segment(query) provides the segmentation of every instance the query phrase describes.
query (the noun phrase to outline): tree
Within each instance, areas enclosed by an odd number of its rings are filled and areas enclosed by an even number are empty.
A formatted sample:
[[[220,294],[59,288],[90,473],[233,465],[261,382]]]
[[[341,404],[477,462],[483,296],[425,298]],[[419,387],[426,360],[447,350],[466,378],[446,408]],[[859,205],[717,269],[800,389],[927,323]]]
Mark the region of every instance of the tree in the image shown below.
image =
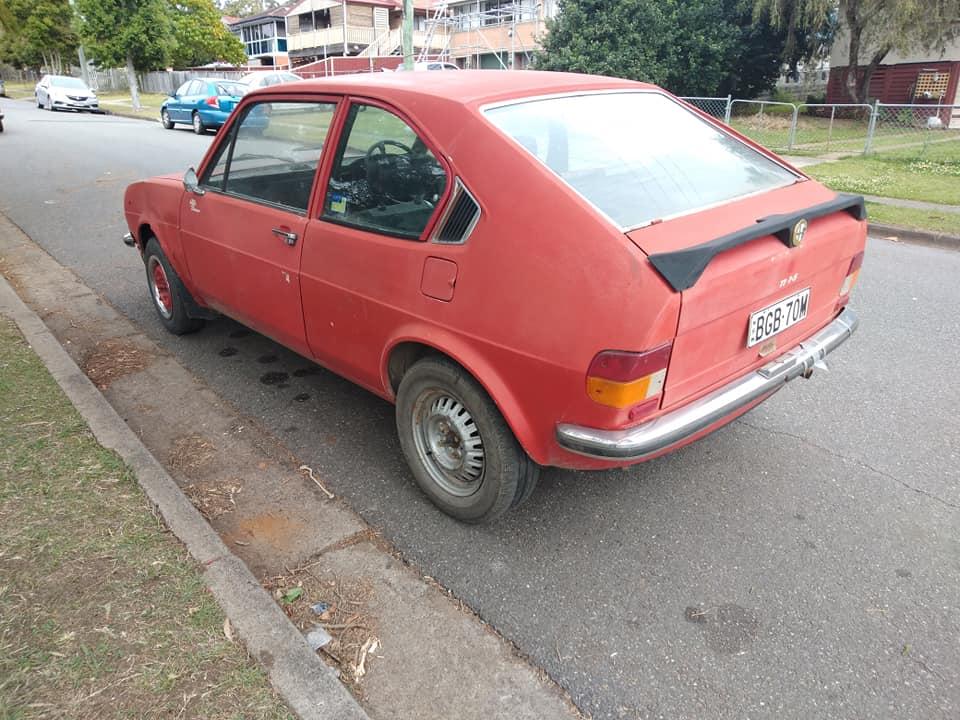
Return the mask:
[[[278,7],[279,3],[278,0],[221,0],[220,4],[220,8],[223,14],[236,17],[245,17],[263,12]]]
[[[17,27],[16,32],[7,32],[0,36],[0,57],[19,67],[45,67],[52,72],[61,73],[78,46],[78,37],[71,24],[73,12],[68,0],[5,0],[5,8],[9,15],[10,28]]]
[[[16,25],[16,23],[12,12],[9,6],[8,0],[0,0],[0,36],[7,33],[12,33]]]
[[[880,64],[892,50],[905,54],[917,50],[942,51],[946,45],[960,34],[960,0],[754,0],[754,18],[786,30],[790,39],[804,33],[815,32],[835,21],[839,22],[837,39],[847,44],[847,66],[843,83],[852,102],[868,102],[870,82]],[[795,49],[788,40],[787,51]]]
[[[544,69],[594,73],[654,82],[679,95],[710,95],[734,93],[748,98],[771,87],[779,74],[785,33],[752,25],[752,9],[738,0],[628,0],[613,3],[605,0],[561,0],[558,17],[548,23],[548,32],[537,58],[537,67]]]
[[[234,64],[242,64],[247,60],[243,43],[224,26],[220,19],[220,13],[211,0],[173,0],[172,5],[176,44],[172,57],[173,67],[192,67],[216,61],[228,62]]]
[[[76,7],[81,20],[80,27],[81,36],[98,66],[116,67],[125,66],[134,109],[140,109],[139,89],[136,74],[137,70],[151,70],[167,67],[176,45],[172,14],[167,0],[76,0]]]

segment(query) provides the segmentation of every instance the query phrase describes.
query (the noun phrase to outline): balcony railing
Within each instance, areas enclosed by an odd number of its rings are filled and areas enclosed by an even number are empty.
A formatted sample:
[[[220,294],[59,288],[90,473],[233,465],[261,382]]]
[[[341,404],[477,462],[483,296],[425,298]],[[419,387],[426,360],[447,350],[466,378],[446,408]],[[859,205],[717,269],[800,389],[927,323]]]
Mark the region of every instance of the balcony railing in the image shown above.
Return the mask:
[[[346,26],[346,41],[348,45],[359,45],[367,48],[366,55],[390,55],[402,45],[402,32],[399,28],[378,34],[375,28]],[[288,35],[288,49],[292,51],[325,46],[342,46],[344,39],[344,27],[331,27]],[[438,27],[430,39],[429,48],[439,50],[446,46],[446,32]],[[427,43],[429,34],[425,31],[417,30],[413,33],[413,47],[422,48]]]
[[[342,26],[320,29],[288,35],[288,50],[295,50],[336,45],[341,46],[346,39],[347,44],[368,45],[376,39],[376,30],[371,27],[356,27],[346,26],[346,33]]]

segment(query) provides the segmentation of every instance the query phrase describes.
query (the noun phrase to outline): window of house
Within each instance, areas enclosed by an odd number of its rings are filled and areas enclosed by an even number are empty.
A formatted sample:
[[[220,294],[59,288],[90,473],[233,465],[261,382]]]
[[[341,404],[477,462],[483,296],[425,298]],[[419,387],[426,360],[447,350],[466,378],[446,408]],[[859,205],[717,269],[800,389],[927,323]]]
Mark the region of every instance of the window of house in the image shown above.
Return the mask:
[[[323,219],[398,237],[416,239],[421,235],[446,187],[447,177],[443,167],[414,130],[396,115],[378,107],[354,104],[349,111],[335,159],[323,207]]]
[[[221,144],[201,183],[204,187],[238,197],[282,207],[300,213],[305,213],[319,160],[336,104],[331,102],[262,102],[248,107],[239,123],[233,126],[230,139]]]

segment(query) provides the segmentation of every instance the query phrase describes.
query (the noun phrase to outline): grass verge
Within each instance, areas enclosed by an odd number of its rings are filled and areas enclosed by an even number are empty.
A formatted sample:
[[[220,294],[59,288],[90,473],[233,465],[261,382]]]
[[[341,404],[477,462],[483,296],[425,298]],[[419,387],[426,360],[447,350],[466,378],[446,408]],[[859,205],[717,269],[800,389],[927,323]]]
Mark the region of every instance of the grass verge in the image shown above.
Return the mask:
[[[874,203],[867,203],[868,215],[871,221],[878,223],[905,228],[944,233],[960,237],[960,213],[942,212],[899,207]]]
[[[0,317],[0,719],[52,718],[94,719],[179,717],[280,719],[292,717],[255,663],[225,635],[225,619],[184,548],[155,517],[129,470],[115,454],[102,448],[10,320]]]
[[[142,107],[139,111],[135,111],[132,106],[132,102],[128,92],[97,92],[101,109],[117,115],[138,118],[155,120],[159,119],[160,107],[167,96],[163,94],[149,93],[141,93],[140,98]],[[7,96],[12,99],[19,100],[34,98],[34,83],[18,83],[8,82],[5,87]]]
[[[929,146],[929,156],[917,156],[915,151],[903,150],[874,155],[853,157],[805,167],[805,171],[834,190],[954,205],[960,205],[960,142],[951,142]]]

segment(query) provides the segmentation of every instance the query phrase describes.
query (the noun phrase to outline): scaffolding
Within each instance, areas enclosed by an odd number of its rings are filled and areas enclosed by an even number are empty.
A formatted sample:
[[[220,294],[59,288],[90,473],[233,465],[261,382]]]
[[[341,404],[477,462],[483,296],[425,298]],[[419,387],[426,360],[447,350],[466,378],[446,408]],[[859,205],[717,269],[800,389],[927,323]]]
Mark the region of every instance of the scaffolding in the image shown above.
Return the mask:
[[[491,5],[488,0],[468,3],[477,9],[466,12],[454,11],[464,6],[460,3],[441,2],[427,22],[427,40],[421,51],[422,56],[430,52],[429,46],[440,28],[445,43],[439,53],[442,59],[450,61],[454,52],[459,57],[474,57],[475,67],[481,67],[481,56],[492,55],[503,69],[514,69],[514,63],[518,53],[522,54],[528,65],[532,58],[532,48],[527,48],[517,30],[518,23],[536,23],[535,34],[539,33],[543,3],[533,3],[528,0],[514,0]],[[509,44],[491,42],[486,31],[508,27]],[[453,35],[467,33],[468,42],[451,46]],[[509,53],[507,64],[503,58],[504,53]]]

